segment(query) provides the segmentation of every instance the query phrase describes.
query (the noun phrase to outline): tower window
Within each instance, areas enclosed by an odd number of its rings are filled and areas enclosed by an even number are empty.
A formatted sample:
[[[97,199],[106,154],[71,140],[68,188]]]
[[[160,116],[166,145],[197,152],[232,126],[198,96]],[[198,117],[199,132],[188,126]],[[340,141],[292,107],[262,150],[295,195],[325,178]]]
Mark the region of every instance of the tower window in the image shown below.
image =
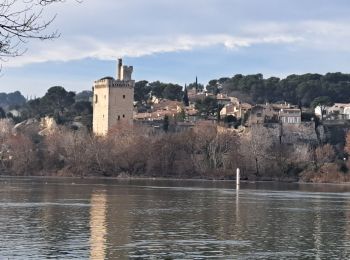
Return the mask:
[[[123,99],[127,98],[125,97],[127,96],[123,95]]]
[[[125,118],[125,115],[123,113],[123,118]]]
[[[95,94],[95,103],[99,102],[98,101],[98,96],[99,95]]]
[[[120,115],[118,115],[118,120],[120,120]]]

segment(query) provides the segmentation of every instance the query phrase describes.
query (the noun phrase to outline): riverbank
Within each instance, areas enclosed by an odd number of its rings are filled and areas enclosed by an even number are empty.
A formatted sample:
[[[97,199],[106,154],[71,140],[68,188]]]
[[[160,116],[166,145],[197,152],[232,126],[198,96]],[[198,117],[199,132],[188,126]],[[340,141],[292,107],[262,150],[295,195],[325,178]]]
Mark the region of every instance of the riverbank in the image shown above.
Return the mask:
[[[56,180],[54,179],[65,180],[102,180],[109,181],[107,180],[128,181],[178,181],[201,182],[213,182],[218,183],[222,182],[233,183],[234,186],[236,179],[225,179],[203,178],[188,178],[160,177],[138,176],[133,176],[125,174],[122,174],[118,176],[111,176],[109,177],[97,175],[91,175],[75,176],[71,174],[58,175],[53,173],[49,174],[40,173],[36,175],[0,175],[0,179],[35,179],[42,180],[49,179]],[[286,183],[303,184],[323,184],[346,185],[350,185],[350,176],[347,174],[336,172],[337,173],[325,172],[320,172],[306,171],[300,179],[294,178],[288,178],[280,179],[264,177],[264,178],[245,179],[241,179],[241,183],[245,184],[248,183]]]
[[[0,170],[4,175],[23,176],[97,177],[119,177],[187,179],[234,180],[236,176],[236,169],[240,167],[242,180],[255,181],[269,181],[292,182],[298,181],[317,182],[342,182],[347,181],[348,163],[338,158],[343,155],[330,144],[311,145],[304,141],[286,145],[282,142],[274,142],[275,138],[269,138],[271,134],[264,126],[256,126],[246,133],[239,135],[235,132],[219,131],[216,126],[210,125],[173,133],[151,131],[149,128],[121,126],[107,136],[102,138],[83,131],[77,131],[63,127],[39,136],[37,129],[28,128],[17,132],[12,131],[12,126],[8,126],[9,131],[3,131],[0,140],[3,144],[0,148]],[[328,172],[327,176],[322,172]],[[330,165],[329,169],[323,170]]]
[[[9,176],[0,176],[0,185],[12,185],[12,183],[28,183],[42,185],[55,185],[65,190],[76,189],[75,187],[90,185],[103,189],[108,186],[117,188],[126,185],[130,185],[142,188],[143,187],[147,187],[151,188],[157,187],[165,189],[177,189],[196,190],[200,189],[211,190],[233,190],[233,191],[237,190],[236,184],[234,180],[216,180],[194,179],[181,179],[159,178],[152,178],[132,177],[128,178],[122,177],[112,177],[108,178],[104,177],[86,177],[82,178],[76,177],[32,176],[23,177]],[[294,190],[318,192],[350,192],[350,183],[322,183],[300,182],[263,181],[245,181],[241,181],[240,190],[249,190],[253,189],[266,190],[287,191]]]

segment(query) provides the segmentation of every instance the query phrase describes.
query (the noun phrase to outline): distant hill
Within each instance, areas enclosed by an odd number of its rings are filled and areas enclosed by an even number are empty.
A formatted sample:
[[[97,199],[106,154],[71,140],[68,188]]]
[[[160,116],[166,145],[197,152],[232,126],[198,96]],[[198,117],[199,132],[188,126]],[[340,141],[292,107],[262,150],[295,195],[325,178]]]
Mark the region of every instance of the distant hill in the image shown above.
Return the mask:
[[[93,92],[88,90],[86,90],[81,92],[80,92],[75,95],[75,100],[76,102],[85,101],[87,102],[92,100],[93,94]]]

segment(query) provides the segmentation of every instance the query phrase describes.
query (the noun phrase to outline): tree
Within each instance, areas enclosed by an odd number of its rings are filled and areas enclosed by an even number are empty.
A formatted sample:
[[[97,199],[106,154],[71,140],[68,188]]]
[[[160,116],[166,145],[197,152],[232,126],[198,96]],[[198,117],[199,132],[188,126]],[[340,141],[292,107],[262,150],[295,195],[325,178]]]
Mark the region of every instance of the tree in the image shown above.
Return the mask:
[[[43,19],[44,7],[50,4],[58,2],[62,2],[62,0],[1,0],[0,5],[0,58],[17,56],[23,54],[24,51],[22,50],[21,45],[31,39],[47,40],[57,38],[59,35],[57,31],[45,33],[46,30],[56,17],[54,16],[47,20]]]
[[[186,118],[186,113],[184,109],[182,107],[181,110],[179,113],[177,113],[175,118],[178,122],[179,121],[183,122]]]
[[[322,96],[328,96],[333,102],[346,103],[350,102],[350,74],[338,73],[328,73],[324,75],[307,73],[302,75],[290,75],[281,80],[275,77],[264,79],[262,74],[249,75],[245,75],[238,74],[231,78],[223,78],[210,80],[207,86],[207,91],[215,94],[218,91],[234,96],[245,102],[252,102],[256,104],[266,102],[273,102],[286,101],[296,105],[310,107],[311,102],[316,98]]]
[[[261,165],[265,158],[267,153],[266,152],[270,145],[269,142],[269,138],[267,130],[262,126],[258,125],[253,125],[251,128],[251,136],[249,142],[249,148],[250,154],[254,160],[255,162],[255,168],[256,172],[255,173],[257,177],[259,177],[261,173]]]
[[[207,87],[206,85],[206,90],[210,93],[214,94],[215,95],[219,93],[220,92],[218,86],[219,83],[218,80],[210,80],[208,83]]]
[[[329,163],[333,162],[336,156],[335,153],[333,146],[329,144],[325,144],[325,145],[320,146],[315,149],[315,153],[316,165],[319,167],[325,164],[325,163]]]
[[[74,96],[75,98],[75,93],[66,91],[63,87],[59,86],[55,86],[50,88],[42,99],[41,101],[42,105],[47,107],[50,112],[54,112],[63,113],[64,109],[67,108],[72,105],[75,101]]]
[[[323,118],[323,114],[324,116],[325,110],[326,108],[333,105],[334,104],[330,98],[331,97],[325,96],[321,96],[316,98],[312,101],[311,106],[314,108],[318,107],[320,108],[321,116],[321,121]]]
[[[189,101],[187,87],[185,84],[184,94],[183,98],[183,102],[186,107],[189,106]]]
[[[167,115],[164,116],[163,126],[163,130],[166,132],[168,132],[169,128],[169,116]]]
[[[167,84],[167,85],[164,89],[162,94],[163,98],[171,100],[181,100],[183,96],[182,86],[175,84]]]
[[[163,97],[163,93],[164,89],[166,86],[165,84],[160,82],[161,81],[156,81],[151,83],[150,82],[149,86],[151,90],[151,95],[157,97],[157,98],[161,98]]]
[[[212,97],[207,97],[203,100],[197,100],[195,106],[195,108],[200,112],[198,113],[207,117],[209,116],[213,116],[217,115],[219,106],[218,107],[218,103],[216,99]]]
[[[188,88],[189,90],[194,89],[196,89],[198,93],[199,92],[202,92],[204,89],[204,85],[197,82],[193,82],[195,83],[190,83],[188,86]]]
[[[2,106],[5,110],[12,109],[18,109],[18,106],[22,106],[26,103],[26,99],[25,98],[19,91],[16,91],[12,93],[0,93],[0,106]]]
[[[88,90],[87,90],[80,92],[75,95],[75,101],[78,102],[84,101],[85,102],[89,102],[91,101],[93,96],[93,92]]]
[[[142,80],[135,83],[134,92],[134,100],[137,101],[141,102],[145,102],[148,100],[151,89],[151,88],[146,80]]]
[[[36,99],[28,101],[27,107],[27,111],[22,111],[29,117],[36,117],[38,118],[46,116],[53,116],[58,124],[64,123],[66,121],[70,120],[80,112],[78,111],[85,111],[84,114],[89,114],[91,110],[91,102],[77,102],[75,107],[73,104],[75,104],[75,93],[70,91],[66,91],[63,87],[56,86],[49,89],[45,95],[41,98]]]
[[[348,131],[346,135],[346,141],[344,149],[347,154],[350,155],[350,131]]]
[[[0,108],[0,119],[6,118],[6,114],[3,108],[1,106]]]

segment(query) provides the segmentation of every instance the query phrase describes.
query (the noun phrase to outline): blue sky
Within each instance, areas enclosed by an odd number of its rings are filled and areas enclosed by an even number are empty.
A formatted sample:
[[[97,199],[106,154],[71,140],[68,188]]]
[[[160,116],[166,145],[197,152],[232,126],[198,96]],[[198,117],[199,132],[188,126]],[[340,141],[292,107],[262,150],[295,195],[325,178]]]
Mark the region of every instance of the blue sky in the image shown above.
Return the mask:
[[[3,67],[0,78],[0,92],[10,92],[18,89],[26,96],[42,96],[49,87],[59,85],[69,90],[78,91],[90,89],[94,80],[109,75],[115,76],[115,60],[119,57],[123,57],[124,63],[134,66],[134,79],[158,80],[183,84],[193,82],[197,74],[200,83],[205,84],[211,79],[238,74],[264,73],[265,77],[274,76],[284,77],[289,74],[313,72],[322,73],[339,71],[349,73],[350,61],[350,2],[346,0],[164,0],[129,0],[125,1],[107,0],[85,0],[80,4],[72,0],[50,6],[45,12],[46,17],[57,13],[57,17],[50,30],[60,29],[61,37],[53,41],[31,41],[24,47],[29,49],[23,56],[14,58],[2,63]]]

